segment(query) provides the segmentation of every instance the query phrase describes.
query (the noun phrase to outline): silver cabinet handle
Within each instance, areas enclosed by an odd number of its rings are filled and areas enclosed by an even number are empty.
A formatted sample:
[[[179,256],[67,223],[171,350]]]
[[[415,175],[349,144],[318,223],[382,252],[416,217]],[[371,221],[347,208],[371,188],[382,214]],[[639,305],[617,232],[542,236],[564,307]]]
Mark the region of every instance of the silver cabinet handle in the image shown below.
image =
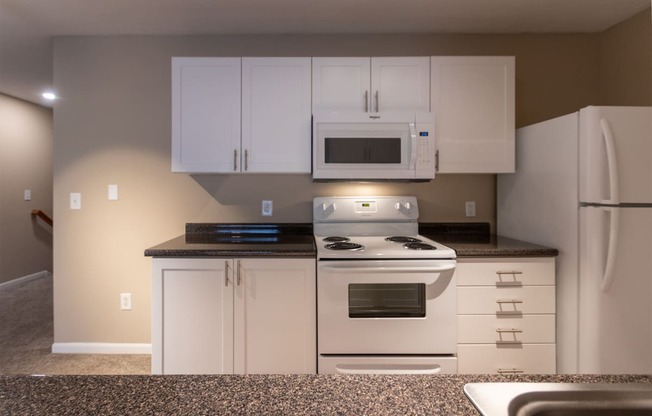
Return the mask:
[[[364,112],[368,112],[369,110],[369,91],[367,90],[365,90],[364,97]]]
[[[238,166],[237,165],[238,152],[237,149],[234,149],[233,164],[233,170],[234,172],[237,171]]]
[[[439,150],[436,150],[435,157],[435,171],[438,172],[439,170]]]
[[[515,368],[500,368],[496,371],[500,374],[515,374],[524,373],[524,370]]]
[[[244,163],[244,170],[247,171],[248,171],[248,150],[245,150],[244,154],[245,158]]]
[[[516,304],[521,304],[524,302],[521,300],[512,299],[510,300],[497,300],[495,301],[499,304],[509,303]]]
[[[512,329],[503,329],[500,328],[496,329],[497,334],[498,333],[522,333],[523,331],[523,330],[511,328]]]
[[[237,260],[237,274],[236,272],[237,277],[236,282],[237,280],[237,286],[240,286],[241,282],[241,264],[240,260]]]
[[[228,287],[229,279],[229,265],[228,261],[225,261],[225,287]]]
[[[375,101],[376,103],[375,108],[375,112],[379,112],[379,93],[377,90],[375,93]]]
[[[516,280],[516,275],[521,275],[524,273],[520,271],[495,271],[498,277],[498,281],[496,281],[496,286],[523,286],[522,281]],[[503,275],[513,276],[513,280],[509,281],[503,281]]]

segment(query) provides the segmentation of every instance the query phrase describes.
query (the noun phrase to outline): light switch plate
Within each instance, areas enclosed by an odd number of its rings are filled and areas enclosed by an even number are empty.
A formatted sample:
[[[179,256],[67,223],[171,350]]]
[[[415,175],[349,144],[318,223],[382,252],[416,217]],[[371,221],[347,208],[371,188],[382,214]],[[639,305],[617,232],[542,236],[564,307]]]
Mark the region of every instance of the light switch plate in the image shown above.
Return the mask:
[[[31,191],[30,189],[26,189],[25,191],[24,189],[24,200],[26,201],[30,201],[31,199]]]
[[[118,185],[114,184],[110,184],[112,185],[108,185],[108,200],[110,200],[114,201],[119,199],[118,196]]]
[[[476,215],[476,202],[474,201],[467,201],[465,202],[465,206],[466,216],[469,217],[475,217]]]
[[[70,209],[74,210],[78,210],[81,209],[81,193],[70,193]]]

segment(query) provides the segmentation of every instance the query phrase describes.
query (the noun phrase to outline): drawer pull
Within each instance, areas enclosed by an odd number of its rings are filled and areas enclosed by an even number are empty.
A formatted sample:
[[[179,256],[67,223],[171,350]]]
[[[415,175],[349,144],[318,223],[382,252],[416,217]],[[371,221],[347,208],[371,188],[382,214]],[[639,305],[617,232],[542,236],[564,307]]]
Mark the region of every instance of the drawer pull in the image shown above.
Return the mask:
[[[498,277],[498,281],[496,282],[496,286],[521,286],[523,285],[522,281],[517,280],[517,275],[521,275],[524,273],[520,271],[497,271],[496,273]],[[503,280],[503,275],[511,276],[513,280]]]
[[[500,368],[496,371],[500,374],[517,374],[524,373],[524,370],[515,368]]]
[[[512,299],[510,300],[497,300],[496,302],[499,304],[509,303],[516,304],[521,304],[524,302],[521,300]]]
[[[495,330],[498,333],[522,333],[523,331],[524,330],[517,329],[511,328],[513,329],[503,329],[499,328]]]

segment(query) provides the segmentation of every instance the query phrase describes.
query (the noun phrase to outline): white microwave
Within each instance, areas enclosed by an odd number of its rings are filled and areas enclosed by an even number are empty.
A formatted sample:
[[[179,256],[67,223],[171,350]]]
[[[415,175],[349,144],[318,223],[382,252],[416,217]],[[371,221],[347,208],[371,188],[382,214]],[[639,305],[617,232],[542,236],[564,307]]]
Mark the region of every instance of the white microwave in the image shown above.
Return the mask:
[[[435,156],[434,113],[408,113],[400,112],[360,113],[318,112],[313,114],[313,179],[366,180],[429,180],[435,177]]]

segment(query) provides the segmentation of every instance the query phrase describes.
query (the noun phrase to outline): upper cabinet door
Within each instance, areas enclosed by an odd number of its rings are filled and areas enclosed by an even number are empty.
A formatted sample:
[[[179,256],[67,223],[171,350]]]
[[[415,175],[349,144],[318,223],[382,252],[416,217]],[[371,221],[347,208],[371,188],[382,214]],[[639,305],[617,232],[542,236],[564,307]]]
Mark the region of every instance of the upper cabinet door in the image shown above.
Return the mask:
[[[372,82],[371,87],[372,95],[370,112],[403,111],[430,112],[430,57],[374,57],[371,61],[371,78]]]
[[[297,58],[242,58],[242,172],[311,173],[311,58],[307,57]]]
[[[239,169],[236,159],[240,154],[241,58],[172,58],[172,172],[232,172]]]
[[[432,110],[435,114],[436,141],[439,154],[439,173],[509,173],[515,171],[515,57],[431,57],[431,90]]]
[[[318,111],[332,111],[365,112],[369,111],[370,105],[370,82],[370,57],[342,57],[328,58],[314,57],[312,61],[313,102],[312,107],[313,112]]]

